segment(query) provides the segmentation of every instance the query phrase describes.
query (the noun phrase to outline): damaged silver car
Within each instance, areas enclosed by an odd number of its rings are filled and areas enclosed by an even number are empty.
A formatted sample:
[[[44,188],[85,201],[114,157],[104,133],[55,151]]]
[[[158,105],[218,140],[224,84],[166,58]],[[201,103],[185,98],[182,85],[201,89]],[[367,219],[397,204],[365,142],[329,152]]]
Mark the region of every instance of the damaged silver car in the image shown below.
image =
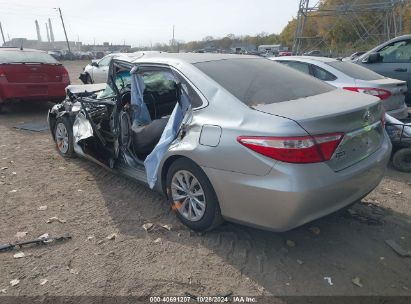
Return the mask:
[[[79,155],[137,180],[166,195],[180,220],[191,229],[202,231],[210,230],[225,220],[233,221],[276,231],[285,231],[333,212],[362,198],[375,188],[382,179],[391,151],[391,145],[383,126],[383,108],[378,98],[337,89],[325,83],[280,64],[259,57],[221,54],[135,54],[111,60],[107,84],[67,87],[67,100],[55,106],[49,113],[48,119],[58,151],[64,158]]]

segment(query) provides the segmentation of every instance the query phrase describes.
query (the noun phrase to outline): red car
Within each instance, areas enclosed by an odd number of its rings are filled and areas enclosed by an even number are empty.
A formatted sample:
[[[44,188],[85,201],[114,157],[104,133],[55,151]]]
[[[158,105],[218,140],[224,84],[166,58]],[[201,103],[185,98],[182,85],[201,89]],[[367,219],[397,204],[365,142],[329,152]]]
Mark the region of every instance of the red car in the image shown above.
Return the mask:
[[[18,100],[29,101],[39,100],[50,101],[62,101],[65,97],[65,89],[70,83],[68,72],[59,62],[45,52],[37,50],[13,48],[0,48],[0,107],[6,103]]]
[[[293,56],[293,53],[289,51],[281,51],[280,53],[279,51],[279,56]]]

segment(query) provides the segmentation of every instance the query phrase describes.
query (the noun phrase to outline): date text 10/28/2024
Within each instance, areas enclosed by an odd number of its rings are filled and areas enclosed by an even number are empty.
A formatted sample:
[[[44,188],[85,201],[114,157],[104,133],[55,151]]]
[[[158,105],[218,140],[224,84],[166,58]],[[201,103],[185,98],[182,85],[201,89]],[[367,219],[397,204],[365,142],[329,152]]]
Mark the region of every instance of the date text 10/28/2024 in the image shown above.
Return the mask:
[[[220,297],[218,296],[182,296],[160,297],[154,297],[149,298],[150,303],[225,303],[229,302],[236,303],[257,303],[257,297],[241,296]]]

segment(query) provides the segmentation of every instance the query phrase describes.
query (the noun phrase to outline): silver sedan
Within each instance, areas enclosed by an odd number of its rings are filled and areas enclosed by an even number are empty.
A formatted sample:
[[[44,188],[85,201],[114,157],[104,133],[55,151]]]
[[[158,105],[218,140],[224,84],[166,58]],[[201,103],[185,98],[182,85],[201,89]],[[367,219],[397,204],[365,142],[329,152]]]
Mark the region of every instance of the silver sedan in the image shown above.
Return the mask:
[[[291,56],[293,57],[269,58],[272,60],[279,62],[324,81],[336,87],[356,92],[372,95],[380,98],[387,113],[388,114],[398,119],[404,119],[408,117],[408,108],[405,102],[405,94],[408,92],[407,83],[404,81],[385,77],[362,66],[353,63],[325,57]]]
[[[319,80],[267,59],[251,56],[208,54],[148,54],[140,57],[116,58],[112,60],[107,88],[86,89],[90,96],[70,94],[65,102],[54,107],[49,114],[49,122],[58,151],[65,157],[80,155],[144,183],[166,195],[178,218],[191,229],[203,231],[212,229],[225,220],[232,221],[276,231],[285,231],[331,213],[363,198],[380,183],[390,157],[391,145],[383,126],[383,108],[378,98],[335,88]],[[133,96],[140,96],[149,112],[148,122],[135,129],[129,128],[135,116],[131,110],[135,101]],[[182,96],[188,96],[191,107],[187,108],[181,121],[176,120],[176,114],[181,112]],[[138,87],[141,95],[135,89],[138,82],[145,85]],[[161,155],[152,151],[164,151]]]

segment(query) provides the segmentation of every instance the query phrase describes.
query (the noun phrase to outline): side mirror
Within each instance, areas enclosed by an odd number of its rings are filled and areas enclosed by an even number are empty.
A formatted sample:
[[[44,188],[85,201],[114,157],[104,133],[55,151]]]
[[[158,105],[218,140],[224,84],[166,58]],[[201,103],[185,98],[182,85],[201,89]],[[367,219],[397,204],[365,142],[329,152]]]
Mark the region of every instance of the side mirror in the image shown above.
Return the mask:
[[[381,62],[382,58],[380,54],[378,53],[371,53],[371,54],[361,62],[365,63],[370,64]]]
[[[99,67],[98,63],[94,61],[91,63],[91,66],[95,67]]]

